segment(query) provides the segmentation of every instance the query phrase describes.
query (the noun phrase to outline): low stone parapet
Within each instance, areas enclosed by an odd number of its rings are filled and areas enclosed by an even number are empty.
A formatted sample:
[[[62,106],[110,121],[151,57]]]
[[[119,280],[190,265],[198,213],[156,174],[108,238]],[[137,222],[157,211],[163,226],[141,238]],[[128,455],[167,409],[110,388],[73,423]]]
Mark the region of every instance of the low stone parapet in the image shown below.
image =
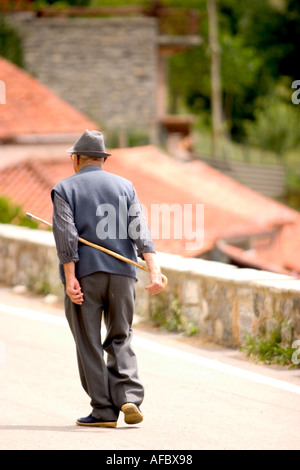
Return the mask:
[[[247,334],[268,336],[270,332],[280,329],[282,340],[288,343],[300,338],[300,281],[284,275],[250,269],[242,269],[231,265],[198,259],[183,258],[178,256],[157,253],[164,274],[168,277],[168,284],[165,290],[157,296],[151,296],[144,288],[150,280],[147,272],[138,269],[136,313],[142,318],[156,322],[169,328],[188,334],[197,332],[218,341],[231,345],[243,345]],[[52,232],[0,224],[0,283],[12,286],[21,285],[36,293],[43,294],[54,294],[62,299],[63,291],[58,274],[58,261]]]

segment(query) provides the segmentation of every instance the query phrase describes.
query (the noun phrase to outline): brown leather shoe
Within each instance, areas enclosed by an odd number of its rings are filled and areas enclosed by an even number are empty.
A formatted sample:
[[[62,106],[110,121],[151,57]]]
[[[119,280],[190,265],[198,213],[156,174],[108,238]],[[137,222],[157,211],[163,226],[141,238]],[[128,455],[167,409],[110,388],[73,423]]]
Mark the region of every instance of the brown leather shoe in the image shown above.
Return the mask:
[[[138,405],[137,405],[133,403],[126,403],[122,405],[121,410],[124,414],[125,415],[124,417],[125,423],[130,424],[137,424],[143,421],[143,415]]]

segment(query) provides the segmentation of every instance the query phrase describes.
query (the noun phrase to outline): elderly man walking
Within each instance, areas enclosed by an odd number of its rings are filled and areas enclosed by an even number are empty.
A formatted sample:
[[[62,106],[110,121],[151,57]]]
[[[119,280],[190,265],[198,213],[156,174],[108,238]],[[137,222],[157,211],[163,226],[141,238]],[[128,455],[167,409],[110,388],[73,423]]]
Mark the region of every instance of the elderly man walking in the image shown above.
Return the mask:
[[[136,261],[138,255],[146,261],[150,274],[150,284],[145,288],[152,294],[158,294],[163,288],[162,276],[156,257],[153,241],[134,188],[131,182],[119,176],[103,171],[103,164],[110,154],[106,153],[103,135],[99,132],[86,130],[68,151],[73,161],[74,175],[61,181],[52,189],[51,196],[53,204],[53,229],[59,261],[60,276],[65,288],[65,307],[66,317],[75,340],[79,372],[82,386],[90,397],[92,410],[87,417],[77,419],[76,424],[84,426],[115,427],[121,410],[127,424],[135,424],[144,420],[140,406],[144,397],[144,388],[139,377],[136,357],[131,347],[133,314],[135,297],[136,267],[91,247],[78,242],[79,236]],[[101,339],[101,329],[102,317],[106,327],[106,337]],[[104,350],[107,354],[107,362],[103,356]]]

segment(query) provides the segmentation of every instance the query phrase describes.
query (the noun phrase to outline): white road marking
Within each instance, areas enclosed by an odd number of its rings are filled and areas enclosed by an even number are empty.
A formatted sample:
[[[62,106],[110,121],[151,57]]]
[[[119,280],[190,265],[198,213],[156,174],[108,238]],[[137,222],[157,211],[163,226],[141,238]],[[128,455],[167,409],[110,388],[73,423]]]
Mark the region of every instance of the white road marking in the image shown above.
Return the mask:
[[[60,317],[55,315],[49,314],[23,308],[10,306],[4,304],[0,304],[0,311],[7,314],[18,316],[25,318],[54,324],[58,325],[67,326],[67,321],[64,317]]]
[[[295,385],[285,381],[279,380],[223,363],[213,359],[208,359],[199,355],[190,353],[168,346],[163,345],[147,339],[133,336],[133,344],[143,349],[175,359],[191,363],[201,367],[205,367],[222,373],[226,373],[231,375],[275,388],[294,393],[300,395],[300,386]],[[0,311],[5,314],[14,315],[29,319],[53,324],[63,326],[68,326],[67,320],[63,317],[56,316],[51,314],[44,313],[18,307],[14,307],[0,303]]]
[[[300,395],[300,386],[295,385],[288,382],[265,376],[264,375],[249,371],[223,363],[214,359],[208,359],[202,356],[190,353],[150,341],[143,338],[138,338],[134,337],[134,343],[139,347],[180,360],[184,361],[203,367],[212,369],[222,373],[226,373],[258,383],[291,392],[296,393]]]

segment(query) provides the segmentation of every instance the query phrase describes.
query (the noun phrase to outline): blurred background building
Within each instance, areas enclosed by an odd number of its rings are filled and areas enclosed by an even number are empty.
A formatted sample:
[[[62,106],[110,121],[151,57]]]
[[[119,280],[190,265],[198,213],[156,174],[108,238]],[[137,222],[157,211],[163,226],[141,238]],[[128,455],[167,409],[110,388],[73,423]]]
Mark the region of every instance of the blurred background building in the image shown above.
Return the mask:
[[[33,1],[15,3],[13,10],[7,12],[6,19],[17,31],[22,41],[23,57],[26,70],[50,88],[60,97],[101,125],[116,144],[126,145],[131,136],[137,136],[153,143],[157,142],[159,132],[168,130],[168,79],[166,65],[166,57],[202,43],[199,14],[194,10],[164,8],[151,1],[148,7],[119,7],[55,9],[43,8],[33,11],[29,9]],[[176,126],[180,131],[180,122]],[[184,118],[183,126],[187,125]]]

